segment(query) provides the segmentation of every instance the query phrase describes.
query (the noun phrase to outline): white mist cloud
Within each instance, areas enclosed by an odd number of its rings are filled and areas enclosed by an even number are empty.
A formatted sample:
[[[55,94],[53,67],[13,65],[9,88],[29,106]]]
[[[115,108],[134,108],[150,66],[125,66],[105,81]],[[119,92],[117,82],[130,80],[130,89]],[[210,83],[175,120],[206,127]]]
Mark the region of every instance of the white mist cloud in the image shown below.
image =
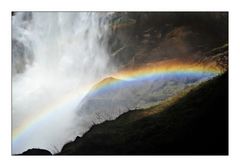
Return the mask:
[[[17,73],[16,67],[14,63],[14,60],[19,59],[19,55],[13,55],[13,70],[14,72],[12,83],[12,115],[13,131],[20,127],[26,122],[28,128],[24,130],[19,138],[13,140],[13,153],[20,153],[32,147],[49,149],[51,152],[56,148],[61,149],[62,145],[75,137],[78,130],[74,126],[75,108],[86,91],[78,92],[78,97],[75,101],[71,101],[64,106],[61,105],[66,101],[60,100],[67,94],[76,90],[103,77],[107,71],[112,69],[109,65],[109,58],[107,50],[107,41],[109,33],[108,23],[108,15],[106,14],[81,12],[77,13],[64,12],[60,13],[54,12],[40,12],[26,13],[17,13],[13,18],[12,26],[13,28],[13,39],[23,44],[24,47],[20,48],[12,47],[16,49],[14,53],[18,53],[22,50],[22,59],[28,59],[29,57],[25,56],[27,51],[31,50],[32,62],[28,61],[22,61],[25,70],[21,73]],[[47,109],[50,114],[44,114],[40,119],[36,119],[37,115]],[[59,110],[51,114],[52,108]],[[34,119],[38,120],[29,125],[29,122]],[[58,108],[51,105],[61,106]]]

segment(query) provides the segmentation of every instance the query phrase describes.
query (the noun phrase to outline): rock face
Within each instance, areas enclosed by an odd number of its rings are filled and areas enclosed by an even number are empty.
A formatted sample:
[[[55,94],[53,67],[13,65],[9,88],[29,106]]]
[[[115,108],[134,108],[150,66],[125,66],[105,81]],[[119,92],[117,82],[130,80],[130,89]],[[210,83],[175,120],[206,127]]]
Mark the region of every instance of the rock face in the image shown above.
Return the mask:
[[[51,152],[47,151],[49,150],[39,149],[37,149],[33,148],[35,149],[30,149],[22,153],[21,155],[52,155]]]
[[[148,13],[129,12],[125,13],[116,13],[116,15],[126,22],[131,19],[135,20],[135,24],[129,24],[128,27],[121,27],[114,29],[110,41],[111,45],[112,60],[121,67],[132,67],[151,62],[177,58],[180,59],[194,60],[198,61],[204,59],[206,57],[210,58],[208,61],[214,61],[209,53],[212,49],[220,47],[228,43],[228,13],[220,13],[216,12],[210,13],[176,13],[172,12],[156,13]]]

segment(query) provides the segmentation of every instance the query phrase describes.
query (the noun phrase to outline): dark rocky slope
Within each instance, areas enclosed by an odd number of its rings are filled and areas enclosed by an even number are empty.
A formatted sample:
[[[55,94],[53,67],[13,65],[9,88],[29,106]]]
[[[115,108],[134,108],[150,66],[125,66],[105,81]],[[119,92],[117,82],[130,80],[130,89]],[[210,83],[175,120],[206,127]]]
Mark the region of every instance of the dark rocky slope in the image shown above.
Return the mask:
[[[228,75],[226,72],[225,74],[200,85],[192,90],[186,95],[167,107],[162,112],[162,106],[157,106],[144,110],[137,110],[131,111],[122,115],[114,121],[107,121],[101,124],[93,126],[83,137],[77,137],[76,140],[65,145],[59,155],[78,154],[104,155],[119,154],[125,154],[130,155],[134,154],[163,155],[226,155],[228,154]]]

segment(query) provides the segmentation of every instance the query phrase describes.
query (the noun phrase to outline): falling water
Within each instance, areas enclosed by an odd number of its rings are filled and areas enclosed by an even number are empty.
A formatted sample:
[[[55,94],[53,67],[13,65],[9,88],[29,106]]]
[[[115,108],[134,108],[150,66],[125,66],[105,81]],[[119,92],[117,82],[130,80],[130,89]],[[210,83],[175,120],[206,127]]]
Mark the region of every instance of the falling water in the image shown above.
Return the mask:
[[[110,30],[108,24],[111,17],[111,13],[75,12],[18,12],[12,18],[12,124],[13,133],[18,128],[24,125],[26,128],[15,140],[13,136],[12,153],[20,153],[30,148],[44,148],[53,152],[59,150],[68,141],[73,139],[77,134],[73,127],[74,123],[75,109],[87,90],[76,91],[82,86],[93,82],[103,77],[112,69],[107,48],[108,38]],[[70,92],[76,92],[78,98],[72,101],[65,106],[60,107],[59,111],[50,114],[40,121],[31,123],[27,122],[44,110],[51,110],[53,104],[56,104],[56,102]]]

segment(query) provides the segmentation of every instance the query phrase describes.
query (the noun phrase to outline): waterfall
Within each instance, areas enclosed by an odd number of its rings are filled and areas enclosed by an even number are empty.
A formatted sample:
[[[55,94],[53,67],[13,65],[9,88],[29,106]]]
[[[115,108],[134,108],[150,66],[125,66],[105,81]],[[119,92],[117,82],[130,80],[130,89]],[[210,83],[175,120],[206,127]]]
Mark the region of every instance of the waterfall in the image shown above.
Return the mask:
[[[89,89],[79,89],[103,77],[114,68],[110,62],[108,50],[108,38],[110,34],[109,22],[111,18],[112,13],[90,12],[18,12],[12,18],[12,128],[13,134],[12,149],[12,153],[20,153],[30,148],[44,148],[54,152],[60,149],[67,142],[74,139],[77,134],[74,121],[76,107]],[[74,95],[70,95],[73,91]],[[70,98],[74,96],[78,98]]]

